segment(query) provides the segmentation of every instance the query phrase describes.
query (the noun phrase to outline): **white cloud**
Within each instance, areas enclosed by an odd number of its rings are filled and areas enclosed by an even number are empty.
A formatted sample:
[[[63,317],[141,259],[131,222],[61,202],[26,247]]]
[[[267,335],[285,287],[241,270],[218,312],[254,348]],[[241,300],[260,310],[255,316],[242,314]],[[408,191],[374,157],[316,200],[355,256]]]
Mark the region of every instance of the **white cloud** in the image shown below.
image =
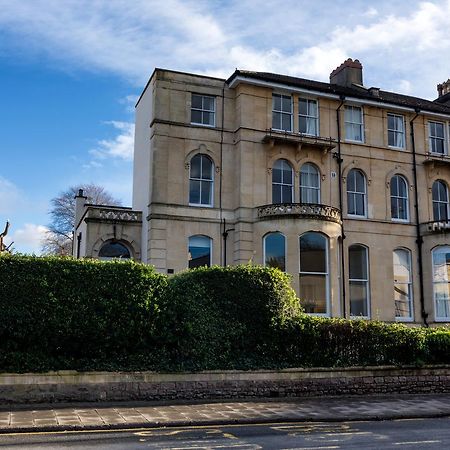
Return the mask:
[[[10,229],[10,234],[5,237],[5,243],[8,245],[13,242],[12,248],[16,251],[23,253],[40,254],[43,239],[48,230],[45,226],[28,223],[25,223],[22,228],[20,228],[14,231]]]
[[[3,0],[0,12],[0,27],[9,35],[20,36],[22,52],[48,55],[52,59],[89,70],[110,71],[142,86],[155,66],[212,74],[228,77],[235,67],[278,72],[327,80],[329,73],[347,57],[359,58],[370,71],[369,82],[383,88],[389,84],[395,89],[401,80],[409,79],[414,95],[433,96],[435,84],[449,77],[447,59],[442,56],[450,52],[450,0],[423,1],[411,0],[407,9],[390,0],[379,0],[374,7],[361,0],[342,2],[326,2],[322,5],[304,0],[284,0],[282,7],[279,1],[231,0],[225,3],[202,0],[135,0],[131,2],[124,0],[97,1],[89,0],[20,0]]]
[[[110,121],[105,123],[111,125],[120,133],[111,139],[105,139],[98,141],[96,148],[90,150],[90,153],[96,158],[101,160],[108,158],[117,158],[122,160],[131,161],[133,157],[134,139],[134,123],[115,121]],[[94,160],[90,164],[95,167],[99,167],[100,163]]]

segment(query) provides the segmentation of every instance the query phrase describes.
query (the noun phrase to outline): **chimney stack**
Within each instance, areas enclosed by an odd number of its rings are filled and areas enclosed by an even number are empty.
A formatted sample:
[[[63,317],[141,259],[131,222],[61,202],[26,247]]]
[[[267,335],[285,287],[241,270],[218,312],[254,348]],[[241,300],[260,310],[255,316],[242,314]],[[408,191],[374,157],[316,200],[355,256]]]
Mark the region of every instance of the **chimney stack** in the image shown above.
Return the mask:
[[[334,70],[330,75],[330,83],[348,87],[350,87],[355,84],[361,86],[363,85],[362,66],[358,59],[353,60],[349,57],[347,60]]]
[[[442,83],[437,85],[438,95],[438,97],[441,97],[445,95],[450,92],[450,79],[448,79],[448,80]]]
[[[74,228],[76,228],[84,212],[85,206],[85,205],[87,198],[84,194],[83,190],[81,189],[80,188],[75,198],[75,219]]]

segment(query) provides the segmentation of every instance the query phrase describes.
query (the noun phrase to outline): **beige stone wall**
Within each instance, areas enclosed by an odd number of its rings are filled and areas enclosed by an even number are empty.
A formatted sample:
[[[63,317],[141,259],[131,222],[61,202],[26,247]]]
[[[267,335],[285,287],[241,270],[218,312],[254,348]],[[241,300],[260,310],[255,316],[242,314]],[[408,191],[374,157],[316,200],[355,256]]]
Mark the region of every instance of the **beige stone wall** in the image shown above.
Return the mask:
[[[319,231],[328,237],[329,247],[331,316],[341,316],[343,311],[338,238],[342,231],[338,223],[318,219],[291,217],[258,219],[257,208],[272,203],[271,171],[276,159],[287,159],[295,170],[294,202],[299,202],[299,170],[305,162],[316,164],[321,174],[321,204],[339,208],[339,182],[343,188],[344,243],[346,308],[349,312],[348,281],[348,247],[353,244],[362,244],[369,250],[370,318],[394,322],[393,277],[393,251],[397,248],[410,249],[412,257],[414,322],[421,324],[418,257],[416,239],[414,185],[410,121],[415,115],[414,111],[392,107],[346,102],[364,108],[364,143],[346,142],[344,127],[344,105],[340,111],[342,143],[343,172],[340,180],[337,160],[334,156],[337,146],[332,149],[306,142],[263,142],[272,125],[272,92],[292,94],[294,99],[293,132],[298,132],[298,93],[242,83],[232,89],[224,86],[224,80],[157,70],[150,85],[152,96],[142,98],[137,110],[137,124],[148,125],[149,153],[147,162],[134,170],[148,170],[148,186],[139,186],[147,181],[144,176],[134,188],[149,192],[148,216],[144,213],[144,228],[148,230],[146,255],[142,257],[163,272],[184,270],[188,264],[188,237],[197,234],[209,236],[213,241],[212,260],[214,264],[222,264],[224,246],[221,223],[225,218],[229,232],[227,242],[227,262],[231,264],[252,262],[263,263],[263,236],[272,231],[282,232],[287,240],[287,271],[293,275],[293,287],[298,291],[299,250],[298,237],[306,231]],[[433,163],[429,161],[428,119],[444,121],[449,119],[421,113],[414,121],[419,197],[419,222],[424,223],[432,220],[431,186],[436,179],[450,180],[450,163]],[[207,154],[214,162],[214,201],[212,207],[189,207],[189,162],[196,153]],[[346,181],[352,167],[364,172],[367,182],[367,218],[349,218],[347,214]],[[425,236],[423,249],[425,305],[431,323],[434,319],[431,271],[431,249],[438,245],[450,245],[449,232]],[[409,220],[403,223],[392,220],[390,205],[390,180],[394,174],[402,175],[408,183]],[[216,127],[190,125],[191,93],[216,96]],[[338,139],[336,113],[340,99],[314,96],[319,101],[320,137]],[[405,120],[405,149],[388,148],[387,113],[403,115]],[[147,151],[147,141],[138,135],[142,127],[137,125],[136,153]],[[223,101],[225,110],[223,133],[221,129]],[[152,101],[152,109],[144,105],[146,101]]]

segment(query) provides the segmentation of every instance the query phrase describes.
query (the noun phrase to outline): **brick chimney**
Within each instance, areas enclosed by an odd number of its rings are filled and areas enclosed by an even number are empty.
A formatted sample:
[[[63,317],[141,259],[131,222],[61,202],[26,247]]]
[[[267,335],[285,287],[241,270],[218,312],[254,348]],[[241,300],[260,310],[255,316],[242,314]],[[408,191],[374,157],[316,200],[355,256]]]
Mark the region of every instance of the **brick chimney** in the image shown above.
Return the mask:
[[[363,85],[362,65],[358,59],[353,60],[349,57],[347,60],[334,70],[330,75],[330,83],[333,84],[350,87],[354,84]]]

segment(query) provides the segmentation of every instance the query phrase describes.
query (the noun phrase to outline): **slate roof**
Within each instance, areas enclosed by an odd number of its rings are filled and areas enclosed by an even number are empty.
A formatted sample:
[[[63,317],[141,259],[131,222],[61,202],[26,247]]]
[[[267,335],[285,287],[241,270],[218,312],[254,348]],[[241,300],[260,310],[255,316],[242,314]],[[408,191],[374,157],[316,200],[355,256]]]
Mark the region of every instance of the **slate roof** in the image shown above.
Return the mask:
[[[257,72],[241,70],[236,70],[227,81],[229,85],[236,77],[240,76],[256,80],[302,88],[340,96],[351,97],[369,100],[374,102],[387,103],[420,110],[450,115],[450,106],[437,101],[432,101],[416,97],[380,90],[378,96],[373,95],[367,88],[355,86],[349,87],[300,78],[284,75],[265,72]]]

